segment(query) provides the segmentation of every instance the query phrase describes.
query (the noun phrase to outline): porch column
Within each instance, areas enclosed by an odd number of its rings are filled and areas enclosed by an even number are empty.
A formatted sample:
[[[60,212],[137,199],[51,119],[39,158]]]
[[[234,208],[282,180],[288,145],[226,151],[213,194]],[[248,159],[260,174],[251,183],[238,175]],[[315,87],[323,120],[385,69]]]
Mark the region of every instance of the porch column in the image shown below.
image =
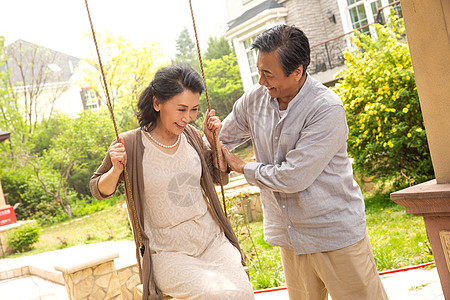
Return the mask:
[[[450,1],[446,0],[401,0],[401,4],[405,22],[407,38],[410,50],[419,98],[436,179],[431,181],[396,192],[391,194],[391,199],[397,203],[405,207],[407,213],[424,217],[425,225],[428,233],[444,295],[446,299],[450,299]]]

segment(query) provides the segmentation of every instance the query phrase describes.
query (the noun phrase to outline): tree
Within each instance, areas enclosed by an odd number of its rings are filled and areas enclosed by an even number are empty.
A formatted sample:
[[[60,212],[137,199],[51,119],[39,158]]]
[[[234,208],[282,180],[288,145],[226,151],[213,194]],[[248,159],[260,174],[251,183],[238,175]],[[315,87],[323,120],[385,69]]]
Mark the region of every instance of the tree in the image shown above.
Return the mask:
[[[416,87],[408,46],[404,40],[404,24],[395,16],[391,15],[388,26],[384,27],[378,24],[374,24],[378,39],[374,39],[369,35],[364,35],[355,30],[355,36],[351,39],[357,49],[351,50],[347,49],[344,53],[346,68],[339,73],[342,78],[333,90],[340,96],[344,104],[349,127],[348,149],[350,156],[354,158],[354,167],[364,175],[372,177],[374,181],[382,181],[393,180],[395,188],[418,183],[431,179],[434,175]]]
[[[163,56],[163,52],[159,44],[155,43],[147,44],[138,47],[131,44],[129,40],[121,36],[115,37],[107,33],[98,35],[98,40],[102,50],[102,61],[109,92],[114,110],[117,114],[116,115],[119,128],[124,131],[137,127],[137,120],[135,116],[137,100],[140,94],[149,84],[157,70],[168,64]],[[97,58],[89,60],[89,63],[97,67],[97,71],[91,73],[81,79],[84,82],[88,82],[97,94],[102,96],[105,106],[106,104],[106,95],[104,95],[103,82],[98,71],[100,69]]]
[[[184,63],[188,64],[196,70],[199,71],[200,69],[196,45],[192,40],[186,27],[180,32],[180,34],[176,42],[176,49],[175,58],[173,62],[177,64]]]
[[[33,159],[29,159],[28,162],[33,168],[36,177],[42,186],[43,190],[52,197],[55,202],[59,204],[65,213],[71,218],[73,218],[73,212],[70,204],[71,200],[71,195],[76,197],[76,193],[72,192],[69,184],[72,176],[81,172],[87,175],[92,174],[104,155],[113,137],[112,125],[108,117],[104,114],[87,110],[81,113],[77,119],[66,119],[66,125],[57,137],[53,138],[51,147],[43,152],[41,157],[37,156]],[[91,176],[86,176],[85,185],[88,185],[89,177]],[[90,162],[96,162],[93,166]]]
[[[61,133],[61,129],[67,126],[67,123],[72,121],[71,118],[63,113],[56,112],[52,114],[52,117],[48,121],[39,123],[33,133],[30,139],[30,153],[33,155],[43,156],[44,152],[52,147],[53,143],[53,139]]]
[[[0,36],[0,130],[8,131],[13,133],[8,141],[0,144],[0,150],[5,150],[1,152],[3,157],[0,161],[4,163],[13,160],[17,150],[21,149],[23,150],[27,148],[25,145],[25,137],[28,133],[28,129],[22,118],[17,102],[17,98],[14,98],[10,85],[10,76],[9,71],[5,68],[6,58],[4,48],[4,38]]]
[[[9,78],[9,84],[12,98],[17,99],[23,99],[23,109],[24,119],[27,125],[30,135],[36,127],[37,122],[46,118],[49,119],[56,101],[59,97],[68,87],[67,82],[64,82],[64,73],[58,65],[61,57],[59,52],[44,48],[37,45],[19,40],[6,48],[6,67],[11,69],[13,73]],[[47,84],[52,84],[51,92],[49,94],[46,90]],[[49,115],[45,117],[45,111],[50,111]]]
[[[204,57],[205,60],[218,59],[222,58],[224,56],[229,55],[233,53],[233,51],[228,40],[224,37],[217,38],[215,37],[209,37],[208,42],[208,46],[206,51],[203,57]]]
[[[243,88],[236,57],[234,53],[233,53],[217,59],[205,60],[204,65],[206,83],[210,100],[211,108],[216,110],[216,114],[223,119],[231,112],[234,103],[243,93]],[[206,98],[204,93],[201,98],[201,107],[206,109]]]

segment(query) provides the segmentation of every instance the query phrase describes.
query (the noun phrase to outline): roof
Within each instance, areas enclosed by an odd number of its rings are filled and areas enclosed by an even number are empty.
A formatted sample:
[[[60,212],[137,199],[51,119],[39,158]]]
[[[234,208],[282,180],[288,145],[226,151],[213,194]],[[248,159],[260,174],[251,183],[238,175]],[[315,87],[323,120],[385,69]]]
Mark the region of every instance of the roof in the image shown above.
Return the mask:
[[[22,40],[18,40],[13,43],[5,47],[5,53],[7,60],[5,64],[0,67],[0,71],[5,71],[9,68],[11,71],[10,76],[11,82],[14,86],[24,81],[21,75],[21,71],[18,66],[18,62],[22,64],[25,80],[27,85],[33,81],[36,85],[40,80],[40,84],[66,82],[70,79],[81,59],[32,43]],[[45,78],[41,75],[44,70],[48,76]]]
[[[0,131],[0,142],[2,142],[2,141],[10,138],[10,132]]]
[[[229,30],[245,22],[246,21],[251,19],[259,14],[264,11],[269,9],[285,7],[274,0],[267,0],[252,8],[243,13],[242,15],[235,19],[235,20],[230,26],[228,30]]]

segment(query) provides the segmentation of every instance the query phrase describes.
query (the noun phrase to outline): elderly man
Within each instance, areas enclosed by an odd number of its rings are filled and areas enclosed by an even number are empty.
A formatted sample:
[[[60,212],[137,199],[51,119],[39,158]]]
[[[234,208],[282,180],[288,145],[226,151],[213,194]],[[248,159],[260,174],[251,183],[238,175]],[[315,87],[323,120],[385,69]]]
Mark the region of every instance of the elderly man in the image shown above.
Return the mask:
[[[234,104],[233,110],[224,121],[220,135],[224,152],[231,169],[244,175],[250,184],[260,187],[263,207],[265,240],[269,243],[280,247],[286,282],[290,299],[326,300],[329,292],[333,300],[348,299],[388,299],[378,274],[366,229],[364,202],[359,186],[353,179],[352,167],[347,155],[346,142],[348,131],[343,104],[336,94],[311,77],[306,71],[310,61],[310,51],[308,39],[302,31],[294,26],[278,25],[260,34],[253,43],[253,47],[258,50],[257,65],[260,78],[259,84],[248,91]],[[250,139],[252,140],[257,162],[245,163],[228,151]]]

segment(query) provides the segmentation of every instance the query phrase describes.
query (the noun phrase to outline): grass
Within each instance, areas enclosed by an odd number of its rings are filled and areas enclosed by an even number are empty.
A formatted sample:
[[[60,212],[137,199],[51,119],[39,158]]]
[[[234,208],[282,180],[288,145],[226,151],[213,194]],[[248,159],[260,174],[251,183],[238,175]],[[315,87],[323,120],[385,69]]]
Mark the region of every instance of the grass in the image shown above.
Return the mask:
[[[272,246],[264,241],[263,228],[261,220],[260,222],[253,222],[249,224],[251,236],[248,233],[245,226],[235,227],[235,231],[238,237],[239,243],[245,254],[245,260],[249,269],[250,279],[254,290],[285,285],[284,273],[283,272],[279,247]]]
[[[368,232],[377,265],[379,271],[424,263],[435,260],[431,252],[423,218],[419,217],[414,217],[410,214],[406,214],[403,207],[391,201],[388,193],[382,194],[366,195],[365,199],[366,205],[367,227]]]

